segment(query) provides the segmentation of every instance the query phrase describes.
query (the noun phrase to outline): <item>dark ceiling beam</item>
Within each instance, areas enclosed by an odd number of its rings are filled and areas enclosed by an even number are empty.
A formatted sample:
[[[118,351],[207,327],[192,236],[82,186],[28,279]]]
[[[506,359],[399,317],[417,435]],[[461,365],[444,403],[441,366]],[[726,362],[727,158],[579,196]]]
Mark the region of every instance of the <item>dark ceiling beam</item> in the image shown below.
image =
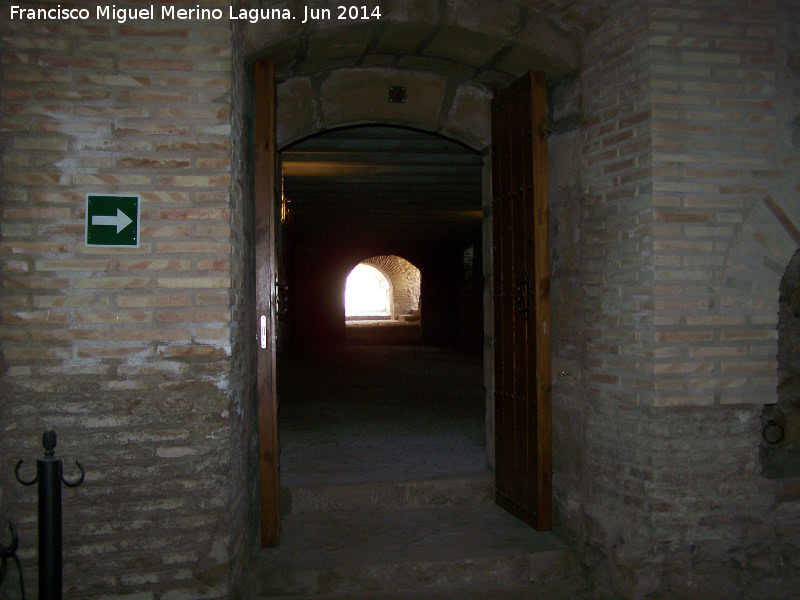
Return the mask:
[[[389,164],[391,163],[379,164],[368,162],[351,162],[343,160],[324,162],[286,162],[282,162],[282,172],[284,176],[313,177],[348,177],[356,175],[367,176],[387,176],[400,175],[412,179],[417,177],[434,176],[438,179],[456,178],[472,171],[472,169],[464,169],[463,165],[442,163],[431,165],[403,163]]]
[[[313,152],[309,151],[297,152],[290,151],[281,153],[283,168],[292,167],[299,164],[340,162],[360,164],[426,166],[451,166],[474,167],[481,164],[480,157],[469,154],[457,154],[450,152],[422,152],[417,149],[405,151],[386,151],[376,148],[370,151],[364,150],[330,150],[323,152]]]

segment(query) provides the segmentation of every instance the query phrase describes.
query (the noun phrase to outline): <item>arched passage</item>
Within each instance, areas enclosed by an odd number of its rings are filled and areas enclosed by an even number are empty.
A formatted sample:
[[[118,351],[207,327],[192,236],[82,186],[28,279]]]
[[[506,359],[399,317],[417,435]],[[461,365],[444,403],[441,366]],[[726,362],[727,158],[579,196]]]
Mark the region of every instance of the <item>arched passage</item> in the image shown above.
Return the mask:
[[[386,317],[392,320],[415,320],[419,319],[420,303],[420,291],[421,275],[420,271],[413,263],[399,256],[391,255],[387,256],[374,256],[363,260],[356,265],[348,276],[345,295],[345,317],[350,317],[347,308],[347,296],[350,283],[350,279],[359,267],[370,268],[378,272],[386,281],[388,288],[388,300],[386,304]],[[356,311],[352,311],[354,317]]]
[[[290,294],[290,324],[295,337],[292,346],[298,349],[277,373],[287,391],[283,395],[282,474],[289,482],[331,477],[339,468],[342,482],[371,473],[387,456],[394,455],[393,465],[380,468],[396,477],[433,477],[486,468],[485,399],[480,351],[467,357],[443,348],[460,342],[465,249],[481,249],[483,224],[482,160],[480,154],[461,143],[415,128],[371,124],[324,131],[281,148],[283,191],[291,211],[284,235]],[[386,276],[394,292],[384,332],[368,331],[358,323],[347,326],[345,298],[347,277],[358,264],[374,266]],[[358,432],[370,431],[379,420],[385,433],[374,441],[376,449],[364,450],[362,433],[355,435],[346,423],[358,423]],[[322,437],[341,448],[353,448],[352,454],[316,456]],[[423,441],[412,425],[425,423],[425,438],[441,440],[433,446]],[[482,314],[477,313],[473,329],[482,339]],[[327,414],[327,420],[309,420],[309,411]],[[308,385],[322,376],[325,380],[310,395]],[[321,423],[342,423],[341,428],[325,425],[325,431],[312,432]],[[324,460],[327,467],[311,473],[311,466]],[[458,457],[444,457],[455,448]]]
[[[763,474],[768,477],[775,478],[797,477],[800,472],[800,252],[798,250],[789,263],[780,283],[780,290],[778,320],[778,372],[777,403],[766,407],[762,416],[762,433],[761,454]]]
[[[390,319],[393,311],[393,287],[391,281],[378,269],[362,262],[357,265],[351,270],[346,279],[344,301],[346,319]]]
[[[420,344],[421,338],[421,312],[420,308],[421,272],[414,264],[398,256],[373,256],[358,263],[348,277],[348,285],[345,292],[346,318],[346,339],[348,343]],[[347,297],[350,276],[360,268],[372,269],[384,278],[388,287],[383,297],[386,304],[385,312],[381,313],[373,311],[365,315],[350,315],[347,310]]]
[[[331,53],[329,64],[324,64],[321,60],[317,70],[315,70],[304,63],[303,68],[292,67],[292,69],[282,81],[282,85],[286,84],[291,79],[295,80],[291,83],[298,89],[306,87],[310,90],[309,94],[297,96],[304,99],[312,99],[314,102],[310,111],[297,111],[293,114],[301,115],[305,115],[305,118],[310,118],[314,120],[311,124],[306,124],[306,128],[299,127],[295,130],[302,132],[300,137],[305,134],[313,131],[317,128],[323,128],[329,126],[329,123],[321,120],[317,121],[317,117],[327,113],[319,112],[320,100],[327,97],[318,91],[319,86],[324,83],[327,73],[323,73],[326,69],[337,68],[338,70],[340,63],[336,60],[333,59],[339,56],[338,50]],[[747,288],[740,285],[738,285],[732,290],[733,294],[725,294],[725,300],[732,299],[739,307],[743,296],[748,296],[744,298],[744,302],[742,303],[750,301],[748,294],[742,293],[742,289],[747,290]],[[374,60],[374,56],[365,56],[364,52],[359,53],[357,51],[358,58],[354,60],[348,59],[344,61],[349,64],[370,65],[380,64]],[[724,389],[717,399],[716,396],[714,402],[720,402],[734,404],[738,403],[740,401],[740,397]],[[626,71],[621,71],[620,75],[617,75],[616,78],[610,78],[614,83],[606,84],[606,89],[608,89],[614,94],[618,93],[615,83],[619,83],[621,84],[626,75]],[[578,431],[584,436],[583,439],[590,439],[604,436],[601,435],[613,430],[610,426],[605,430],[600,427],[599,426],[600,436],[594,435],[596,430],[589,430],[588,436],[584,431],[577,429],[575,430]],[[717,298],[713,298],[715,307],[722,306],[720,313],[727,316],[731,309],[736,310],[736,308],[729,305],[724,305],[717,302]],[[342,120],[329,122],[341,124],[348,123],[352,124],[357,123],[360,116],[352,116],[350,120],[342,118]],[[562,374],[565,376],[563,387],[573,386],[572,381],[569,379],[570,373],[566,371]],[[320,28],[324,30],[327,29],[324,34],[327,40],[331,40],[331,35],[335,28]],[[289,46],[287,50],[287,55],[293,57],[297,54],[293,51],[297,48]],[[729,285],[729,282],[735,282],[734,280],[728,277],[723,277],[718,280],[723,281],[725,286]],[[598,463],[591,463],[592,467],[594,464],[607,465],[617,464],[612,461],[608,460],[604,462],[602,460]],[[288,135],[281,134],[281,139],[287,141],[292,141],[300,138],[293,138]],[[486,22],[491,23],[490,28],[492,28],[499,20],[486,17]],[[586,80],[591,82],[592,78],[599,79],[597,76],[590,72],[586,76]],[[448,6],[450,2],[441,2],[439,3],[429,3],[425,6],[438,4],[441,7]],[[321,54],[320,48],[324,46],[324,44],[322,44],[317,47],[317,58],[324,58]],[[600,411],[613,412],[616,407],[612,406],[611,410],[607,410],[606,406],[602,406]],[[579,497],[575,503],[579,508],[583,508],[581,505],[582,498]],[[613,44],[609,44],[609,46],[613,52],[617,52],[617,47]],[[612,494],[605,496],[598,493],[598,497],[602,500],[604,500]],[[401,63],[395,62],[391,62],[389,68],[393,68]],[[587,380],[591,375],[597,373],[597,370],[593,373],[586,370]],[[727,240],[723,243],[718,245],[717,247],[728,247]],[[619,518],[620,521],[627,517],[627,513],[622,513]],[[465,25],[469,28],[469,24],[460,23],[462,19],[456,18],[460,25]],[[365,47],[377,47],[368,41]],[[430,131],[439,131],[438,125],[435,125]],[[598,60],[593,63],[589,66],[602,64],[600,60]],[[651,377],[649,381],[651,384],[656,379],[656,383],[659,381],[655,378]],[[437,25],[441,25],[443,22],[435,19],[434,20]],[[768,380],[760,382],[770,386],[770,381]],[[642,44],[642,48],[649,48],[650,44]],[[646,103],[648,96],[643,94],[642,98]],[[602,39],[599,35],[595,37],[595,42]],[[617,55],[622,57],[623,60],[627,60],[627,56],[623,55]],[[644,472],[647,477],[650,473],[646,468]],[[593,358],[593,354],[589,353],[588,356],[589,360]],[[308,44],[308,48],[313,48],[315,44]],[[301,44],[309,40],[309,38],[304,38]],[[603,385],[604,381],[598,377],[597,382],[598,380]],[[732,332],[733,335],[740,335],[739,332]],[[766,371],[769,369],[763,369],[759,366],[759,371],[763,370]],[[292,34],[297,34],[296,27]],[[289,35],[288,32],[284,37],[288,39]],[[592,446],[587,445],[586,447],[592,450]],[[721,389],[721,386],[716,386],[715,389]],[[641,494],[639,495],[646,498],[646,494]],[[756,321],[756,317],[752,317],[752,321]],[[641,13],[637,13],[636,17],[641,16]],[[318,43],[322,38],[316,38]],[[386,122],[390,122],[392,120],[388,118]],[[745,286],[750,282],[743,282]],[[598,69],[601,71],[605,72],[605,69]],[[406,123],[411,123],[414,121],[406,121]],[[648,414],[644,417],[649,417],[652,415]],[[613,540],[613,535],[608,538]],[[513,21],[513,19],[509,18],[509,22]],[[580,386],[580,382],[574,386]],[[658,415],[652,419],[654,420],[659,416]],[[356,46],[360,45],[356,41]],[[730,274],[735,276],[735,272]],[[756,302],[758,302],[758,298],[755,298]],[[765,303],[769,306],[769,301]],[[760,331],[755,334],[760,335]],[[752,399],[752,394],[748,396]],[[643,459],[641,463],[646,463]],[[288,23],[285,27],[289,28]],[[346,56],[347,51],[343,52]],[[397,69],[398,71],[402,71],[402,69]],[[738,227],[734,227],[733,229],[738,229]],[[730,256],[734,256],[732,252]],[[747,339],[752,339],[752,336]],[[694,548],[693,543],[691,548]],[[612,510],[614,506],[612,503]],[[645,62],[644,64],[650,64]],[[645,422],[649,425],[649,422]],[[602,512],[600,509],[598,512]],[[767,365],[768,367],[772,365]]]
[[[371,257],[373,265],[396,277],[413,268],[418,268],[422,277],[413,294],[415,307],[397,298],[395,318],[424,305],[422,331],[427,344],[445,346],[463,343],[460,331],[464,273],[463,256],[466,248],[477,248],[481,254],[483,223],[482,159],[478,153],[460,143],[416,129],[393,126],[374,125],[344,128],[323,132],[286,147],[281,152],[283,188],[292,217],[284,226],[285,248],[279,253],[286,257],[291,294],[289,322],[297,341],[324,342],[345,339],[345,314],[342,300],[346,277],[356,264]],[[471,330],[482,338],[481,315],[472,310],[471,317],[478,324]],[[402,256],[407,262],[399,262],[391,256]]]

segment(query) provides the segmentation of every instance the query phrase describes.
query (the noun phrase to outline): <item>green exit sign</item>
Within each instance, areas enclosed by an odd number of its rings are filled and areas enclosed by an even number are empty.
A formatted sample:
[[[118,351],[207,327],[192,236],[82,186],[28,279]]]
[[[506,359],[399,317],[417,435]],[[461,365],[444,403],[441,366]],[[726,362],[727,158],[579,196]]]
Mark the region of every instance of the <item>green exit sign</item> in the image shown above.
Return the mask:
[[[140,205],[140,196],[110,195],[87,195],[86,208],[86,245],[98,247],[139,247]]]

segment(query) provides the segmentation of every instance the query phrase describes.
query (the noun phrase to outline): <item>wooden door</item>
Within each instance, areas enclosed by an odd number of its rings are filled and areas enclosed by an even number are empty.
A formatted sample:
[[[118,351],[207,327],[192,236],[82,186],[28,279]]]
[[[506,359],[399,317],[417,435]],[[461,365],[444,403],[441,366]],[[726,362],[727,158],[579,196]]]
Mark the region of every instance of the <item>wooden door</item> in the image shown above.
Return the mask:
[[[280,515],[279,450],[278,438],[276,372],[276,267],[275,248],[277,180],[277,157],[275,127],[276,116],[275,105],[274,69],[271,62],[259,61],[254,64],[254,185],[256,312],[254,316],[257,330],[256,345],[257,396],[261,533],[261,547],[275,547],[279,542]]]
[[[539,531],[552,527],[552,483],[550,349],[550,268],[549,261],[546,132],[547,112],[544,74],[531,72],[494,97],[492,104],[492,169],[494,288],[495,440],[496,466],[495,497],[498,504]]]

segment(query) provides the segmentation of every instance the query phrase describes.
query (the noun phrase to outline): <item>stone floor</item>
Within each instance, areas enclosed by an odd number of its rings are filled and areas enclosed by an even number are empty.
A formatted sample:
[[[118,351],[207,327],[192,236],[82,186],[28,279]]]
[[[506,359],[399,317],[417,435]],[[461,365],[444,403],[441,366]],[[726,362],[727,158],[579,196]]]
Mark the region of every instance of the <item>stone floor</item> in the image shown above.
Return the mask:
[[[491,503],[387,509],[381,508],[305,513],[283,519],[281,547],[262,556],[258,569],[257,587],[261,598],[369,598],[396,595],[411,598],[425,598],[433,594],[450,592],[451,599],[480,592],[501,597],[527,589],[527,599],[547,588],[551,598],[555,590],[571,586],[576,591],[573,565],[565,547],[552,534],[533,531]]]
[[[492,474],[486,467],[485,400],[481,357],[418,345],[418,327],[377,327],[362,323],[348,330],[350,342],[329,348],[308,348],[279,363],[281,474],[283,493],[281,544],[276,548],[262,551],[249,571],[251,598],[265,599],[410,600],[418,599],[511,600],[595,600],[578,566],[562,542],[549,532],[537,532],[492,504]]]
[[[363,326],[355,328],[359,336],[355,342],[331,347],[306,348],[281,364],[280,414],[281,475],[283,485],[296,485],[398,481],[433,478],[486,471],[485,400],[481,357],[411,344],[416,327],[373,327],[371,332]],[[379,346],[378,341],[403,342]]]

